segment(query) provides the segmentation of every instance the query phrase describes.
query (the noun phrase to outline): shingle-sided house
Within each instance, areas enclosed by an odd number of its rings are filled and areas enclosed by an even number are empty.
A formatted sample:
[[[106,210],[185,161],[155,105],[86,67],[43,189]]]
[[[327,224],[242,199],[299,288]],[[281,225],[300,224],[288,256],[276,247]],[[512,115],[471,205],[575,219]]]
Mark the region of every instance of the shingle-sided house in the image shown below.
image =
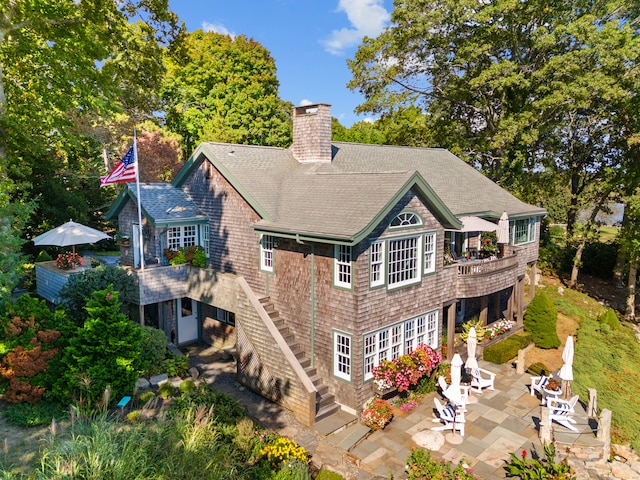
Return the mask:
[[[294,107],[294,143],[289,149],[210,143],[201,143],[171,184],[140,184],[145,262],[141,269],[135,246],[122,247],[123,264],[131,266],[139,284],[138,301],[146,323],[164,329],[169,339],[179,345],[195,341],[236,346],[238,378],[243,384],[292,410],[300,421],[309,425],[337,407],[357,414],[373,393],[372,368],[380,362],[409,352],[421,343],[440,349],[445,330],[451,345],[456,322],[476,314],[487,323],[503,317],[522,321],[525,279],[533,278],[538,256],[538,238],[543,209],[523,203],[445,149],[412,148],[332,142],[329,104]],[[504,211],[510,216],[510,239],[500,255],[473,261],[449,261],[458,254],[477,254],[481,229],[494,230]],[[120,230],[136,240],[138,229],[135,188],[128,187],[118,198],[106,216],[119,219]],[[162,251],[200,244],[208,255],[205,269],[187,264],[170,266]]]

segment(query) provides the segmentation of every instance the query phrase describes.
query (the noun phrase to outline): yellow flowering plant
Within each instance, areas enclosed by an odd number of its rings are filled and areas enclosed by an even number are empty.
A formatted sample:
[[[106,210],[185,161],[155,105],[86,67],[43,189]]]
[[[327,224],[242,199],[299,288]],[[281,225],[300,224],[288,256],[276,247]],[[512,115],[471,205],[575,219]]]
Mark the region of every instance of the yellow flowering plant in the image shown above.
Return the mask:
[[[285,437],[277,437],[273,442],[263,447],[260,453],[265,456],[275,465],[292,459],[296,459],[308,463],[309,459],[308,453],[304,447],[299,446],[293,441]]]

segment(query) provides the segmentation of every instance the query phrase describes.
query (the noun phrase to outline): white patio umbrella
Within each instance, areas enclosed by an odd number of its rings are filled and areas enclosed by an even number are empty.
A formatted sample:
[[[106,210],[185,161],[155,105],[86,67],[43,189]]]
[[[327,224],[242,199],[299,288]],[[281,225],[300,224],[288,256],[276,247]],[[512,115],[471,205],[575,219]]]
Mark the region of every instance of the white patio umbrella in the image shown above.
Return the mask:
[[[509,244],[509,220],[507,212],[503,211],[498,223],[497,232],[497,243],[502,244]]]
[[[558,375],[563,381],[563,389],[565,398],[568,398],[570,395],[570,384],[569,382],[573,381],[573,372],[572,368],[574,352],[574,344],[572,336],[568,336],[563,351],[562,358],[564,363],[560,370]]]
[[[461,380],[461,369],[463,362],[461,357],[457,352],[453,358],[451,364],[451,387],[455,386],[458,391]]]
[[[110,236],[100,231],[76,222],[70,221],[65,223],[34,238],[34,242],[35,246],[48,245],[64,247],[67,246],[72,246],[73,253],[75,253],[75,245],[95,243],[101,240],[110,238]]]
[[[476,357],[477,335],[476,332],[475,327],[471,327],[468,332],[467,345],[467,359],[465,363],[465,368],[470,370],[473,369],[478,368],[478,365]]]

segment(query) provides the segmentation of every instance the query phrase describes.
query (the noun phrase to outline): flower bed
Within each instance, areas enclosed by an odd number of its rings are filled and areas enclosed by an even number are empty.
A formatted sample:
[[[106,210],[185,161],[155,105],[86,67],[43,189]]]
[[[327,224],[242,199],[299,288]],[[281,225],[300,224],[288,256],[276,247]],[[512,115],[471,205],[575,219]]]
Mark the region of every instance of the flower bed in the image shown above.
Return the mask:
[[[486,328],[484,335],[485,340],[491,340],[511,330],[515,324],[515,322],[506,319],[502,319],[493,323]]]
[[[385,390],[395,388],[400,392],[408,390],[410,386],[414,386],[418,384],[419,380],[425,376],[430,376],[433,371],[438,367],[442,359],[439,352],[426,345],[420,345],[412,352],[393,360],[383,360],[378,366],[373,368],[373,375],[376,386],[381,390]]]

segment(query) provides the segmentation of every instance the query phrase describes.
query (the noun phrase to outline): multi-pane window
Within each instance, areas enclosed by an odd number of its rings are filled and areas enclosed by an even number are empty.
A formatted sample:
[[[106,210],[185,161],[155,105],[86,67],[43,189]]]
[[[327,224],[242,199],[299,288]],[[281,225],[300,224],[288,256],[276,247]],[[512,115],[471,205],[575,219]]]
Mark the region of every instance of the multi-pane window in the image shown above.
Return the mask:
[[[209,242],[210,238],[209,233],[210,232],[209,228],[209,224],[205,224],[201,226],[202,236],[202,242],[205,253],[205,254],[208,258],[210,255],[210,246]]]
[[[363,368],[365,380],[373,378],[373,368],[378,365],[384,360],[396,359],[403,355],[413,352],[420,345],[425,344],[433,348],[438,348],[438,323],[439,313],[437,309],[424,314],[393,325],[389,327],[364,336],[364,359]],[[390,356],[384,353],[390,347],[391,352]]]
[[[346,380],[351,380],[351,337],[339,332],[334,332],[334,375],[339,378]]]
[[[420,281],[420,237],[411,237],[407,238],[388,240],[388,252],[387,256],[388,262],[388,267],[387,278],[389,287],[395,287],[414,283]]]
[[[273,272],[273,256],[274,240],[272,236],[268,235],[261,235],[260,240],[260,269],[266,271]]]
[[[378,241],[371,244],[370,255],[370,285],[373,287],[383,285],[385,281],[384,275],[385,259],[384,253],[385,241]]]
[[[231,312],[218,307],[214,307],[214,313],[215,319],[219,321],[230,325],[235,327],[235,316],[234,312]]]
[[[512,244],[515,245],[523,244],[533,242],[535,239],[535,232],[536,220],[534,216],[533,218],[519,219],[511,222],[511,232]]]
[[[402,212],[393,219],[390,224],[390,228],[399,228],[413,226],[422,224],[422,220],[416,214],[409,212]]]
[[[436,267],[435,257],[436,247],[436,232],[428,233],[424,236],[424,273],[431,273],[435,271]]]
[[[335,247],[334,270],[334,285],[346,288],[351,288],[352,284],[352,250],[351,246],[337,245]]]
[[[185,226],[169,227],[167,234],[167,247],[172,250],[177,250],[181,247],[186,247],[196,245],[197,239],[197,225],[187,225]]]

